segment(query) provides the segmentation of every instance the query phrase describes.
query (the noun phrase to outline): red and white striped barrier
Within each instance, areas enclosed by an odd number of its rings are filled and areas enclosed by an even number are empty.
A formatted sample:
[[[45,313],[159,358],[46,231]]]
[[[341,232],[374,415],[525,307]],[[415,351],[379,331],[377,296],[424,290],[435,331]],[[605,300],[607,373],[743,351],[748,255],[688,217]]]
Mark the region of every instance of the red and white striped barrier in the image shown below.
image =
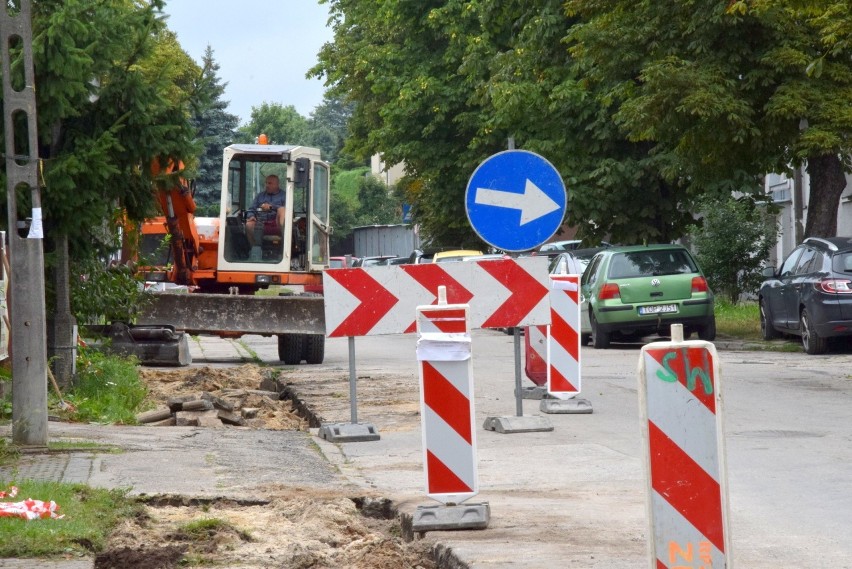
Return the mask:
[[[21,518],[27,520],[44,519],[48,518],[53,519],[61,519],[65,516],[58,513],[59,507],[56,503],[52,501],[46,502],[39,500],[28,499],[18,502],[0,502],[0,517],[12,517]],[[18,488],[12,485],[8,491],[0,491],[0,499],[8,497],[13,499],[18,493]]]
[[[537,385],[541,386],[546,384],[548,393],[559,399],[567,399],[578,395],[581,390],[579,275],[551,275],[549,297],[551,322],[551,326],[529,326],[525,334],[526,354],[525,374]]]
[[[547,261],[543,256],[470,262],[438,263],[327,270],[323,273],[325,324],[328,337],[354,337],[372,335],[411,333],[415,331],[414,313],[418,306],[436,303],[436,290],[444,285],[450,303],[469,305],[471,328],[505,328],[549,323]]]
[[[643,347],[639,365],[640,403],[646,447],[646,467],[652,567],[656,569],[718,569],[730,566],[730,546],[725,459],[722,418],[722,401],[718,359],[714,344],[699,341],[654,343]]]
[[[421,416],[426,492],[429,497],[444,504],[458,504],[478,493],[478,475],[476,461],[476,433],[474,423],[474,409],[469,306],[440,304],[417,307],[416,325],[418,333],[417,354],[420,372]]]

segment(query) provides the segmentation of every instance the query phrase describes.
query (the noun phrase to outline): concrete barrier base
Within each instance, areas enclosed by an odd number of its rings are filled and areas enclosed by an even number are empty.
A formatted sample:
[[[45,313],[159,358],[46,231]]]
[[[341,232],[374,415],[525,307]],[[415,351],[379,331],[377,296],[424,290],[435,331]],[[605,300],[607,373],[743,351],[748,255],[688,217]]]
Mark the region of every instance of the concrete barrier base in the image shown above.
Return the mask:
[[[547,396],[547,392],[546,387],[542,386],[530,386],[526,387],[521,387],[521,395],[522,399],[535,400],[541,400]],[[516,395],[517,398],[517,392]]]
[[[367,423],[336,423],[334,424],[324,424],[319,429],[318,435],[322,438],[330,442],[359,442],[380,440],[380,436],[374,425]]]
[[[591,404],[587,399],[579,398],[572,398],[563,400],[550,398],[540,400],[540,411],[544,413],[553,414],[590,414],[594,412]]]
[[[553,431],[554,427],[547,418],[536,415],[532,416],[487,417],[483,425],[484,429],[506,434],[530,432],[542,432]]]
[[[416,533],[441,530],[460,530],[483,529],[487,528],[490,518],[490,507],[487,502],[476,504],[418,506],[412,518],[412,531]]]

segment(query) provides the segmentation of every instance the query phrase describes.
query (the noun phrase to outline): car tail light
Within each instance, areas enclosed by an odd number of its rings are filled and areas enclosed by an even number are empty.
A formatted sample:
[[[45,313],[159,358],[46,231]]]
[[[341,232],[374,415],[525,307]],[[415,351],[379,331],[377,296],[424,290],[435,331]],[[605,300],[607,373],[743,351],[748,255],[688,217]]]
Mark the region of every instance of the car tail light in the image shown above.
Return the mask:
[[[841,279],[824,279],[815,285],[817,289],[827,293],[836,294],[852,294],[852,281]]]
[[[604,284],[599,293],[598,298],[600,300],[607,300],[611,299],[620,298],[620,290],[617,284],[613,283]]]
[[[702,292],[708,292],[708,286],[705,278],[700,276],[698,277],[692,277],[691,293]]]

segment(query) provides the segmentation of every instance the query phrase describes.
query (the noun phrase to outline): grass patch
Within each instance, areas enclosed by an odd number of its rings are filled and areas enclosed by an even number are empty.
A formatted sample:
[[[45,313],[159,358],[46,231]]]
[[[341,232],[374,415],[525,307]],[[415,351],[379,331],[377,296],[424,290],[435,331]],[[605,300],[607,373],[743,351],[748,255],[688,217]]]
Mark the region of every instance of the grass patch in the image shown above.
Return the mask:
[[[29,498],[57,502],[60,514],[66,516],[61,519],[40,519],[27,521],[19,518],[0,518],[0,558],[9,557],[25,558],[38,557],[48,557],[71,554],[87,554],[100,551],[104,548],[108,536],[119,520],[139,514],[143,507],[127,497],[126,491],[98,489],[79,484],[67,484],[54,482],[22,481],[17,484],[20,492],[13,502]]]
[[[104,354],[95,350],[82,350],[78,359],[78,375],[75,385],[64,399],[76,407],[76,412],[64,412],[62,417],[69,420],[110,424],[136,424],[136,416],[147,394],[147,389],[139,377],[136,359]]]
[[[272,285],[267,288],[257,290],[255,294],[257,296],[271,296],[275,297],[281,295],[282,293],[286,294],[288,293],[292,294],[294,292],[293,289],[280,285]]]
[[[715,304],[715,312],[717,333],[724,336],[729,336],[749,340],[757,340],[761,339],[759,315],[759,308],[757,303],[745,303],[733,304],[717,297]]]
[[[252,541],[252,537],[248,532],[238,529],[230,523],[219,518],[211,517],[207,517],[191,521],[178,527],[176,534],[176,538],[187,541],[206,541],[220,533],[231,533],[235,534],[243,541]]]
[[[0,438],[0,466],[4,466],[17,461],[19,454],[17,447],[4,438]],[[4,490],[1,487],[0,490]]]
[[[264,363],[259,356],[246,342],[242,340],[238,340],[237,343],[243,351],[244,350],[253,363],[261,365]]]

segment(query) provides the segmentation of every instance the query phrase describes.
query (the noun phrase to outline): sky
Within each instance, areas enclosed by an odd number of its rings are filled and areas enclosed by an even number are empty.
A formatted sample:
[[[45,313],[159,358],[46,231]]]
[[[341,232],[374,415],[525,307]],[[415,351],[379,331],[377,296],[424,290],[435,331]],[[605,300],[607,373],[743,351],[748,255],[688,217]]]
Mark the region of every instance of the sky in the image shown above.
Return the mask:
[[[168,15],[167,26],[176,33],[183,49],[200,64],[207,45],[212,46],[214,59],[220,66],[218,74],[222,82],[227,84],[223,100],[230,102],[228,112],[240,117],[241,124],[248,123],[252,106],[260,106],[263,102],[293,105],[300,114],[306,117],[322,102],[324,87],[321,79],[305,79],[306,72],[316,64],[318,52],[323,44],[332,40],[332,30],[326,26],[328,18],[328,4],[320,5],[317,0],[239,0],[233,3],[205,0],[167,0],[164,13]]]

